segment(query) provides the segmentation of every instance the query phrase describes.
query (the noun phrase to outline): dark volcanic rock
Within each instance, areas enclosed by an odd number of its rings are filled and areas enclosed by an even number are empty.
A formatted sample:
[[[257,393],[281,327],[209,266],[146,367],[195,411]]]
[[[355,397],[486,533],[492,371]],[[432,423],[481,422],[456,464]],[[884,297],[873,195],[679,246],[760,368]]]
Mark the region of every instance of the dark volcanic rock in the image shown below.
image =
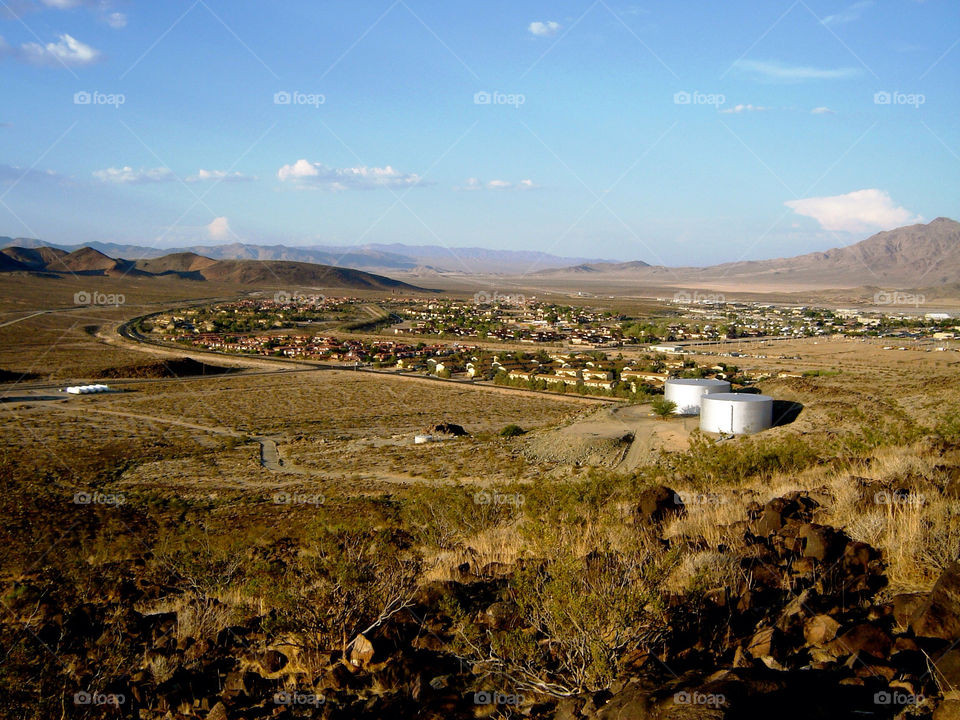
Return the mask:
[[[670,488],[663,486],[656,486],[644,489],[640,494],[634,512],[637,522],[644,524],[658,524],[669,518],[682,514],[685,510],[684,505],[678,494]]]
[[[829,644],[830,649],[840,655],[849,655],[859,652],[863,652],[880,659],[885,658],[889,655],[892,645],[892,641],[889,635],[880,628],[875,625],[867,623],[861,623],[846,631]]]
[[[919,607],[911,620],[910,625],[917,637],[936,638],[949,641],[960,640],[960,562],[954,561],[944,572],[938,580],[929,596]]]
[[[803,553],[804,557],[812,558],[822,562],[832,561],[839,557],[849,540],[844,534],[830,527],[808,523],[801,526],[799,530],[799,536],[803,542]]]
[[[909,627],[911,620],[928,597],[927,593],[905,593],[896,595],[892,598],[894,618],[897,626],[901,628]]]
[[[468,435],[467,431],[460,425],[452,423],[438,423],[430,429],[430,433],[451,435],[459,437]]]

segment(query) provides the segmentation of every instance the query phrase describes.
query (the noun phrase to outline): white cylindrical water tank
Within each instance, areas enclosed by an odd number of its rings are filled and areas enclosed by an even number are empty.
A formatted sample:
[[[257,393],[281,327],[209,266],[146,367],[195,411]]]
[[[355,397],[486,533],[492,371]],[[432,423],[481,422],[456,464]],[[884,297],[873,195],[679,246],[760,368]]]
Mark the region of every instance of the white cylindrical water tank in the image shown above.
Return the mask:
[[[707,394],[720,393],[729,393],[731,389],[731,384],[725,380],[711,379],[679,379],[668,379],[665,384],[664,394],[667,401],[674,402],[676,406],[674,413],[680,415],[696,415],[700,413],[700,407],[701,397]]]
[[[705,395],[701,398],[700,429],[706,432],[729,434],[747,434],[759,432],[773,426],[773,398],[765,395],[741,393],[716,393]]]

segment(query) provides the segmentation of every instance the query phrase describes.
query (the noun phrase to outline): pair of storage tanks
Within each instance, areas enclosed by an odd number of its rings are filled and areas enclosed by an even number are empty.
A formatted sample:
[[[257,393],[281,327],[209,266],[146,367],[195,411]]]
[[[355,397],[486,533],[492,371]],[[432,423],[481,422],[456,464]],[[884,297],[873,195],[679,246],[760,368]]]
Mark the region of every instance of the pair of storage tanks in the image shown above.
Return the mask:
[[[731,392],[730,382],[714,379],[669,379],[665,385],[665,399],[676,404],[675,415],[700,415],[700,430],[707,432],[730,434],[751,434],[770,428],[773,424],[773,398],[763,395]]]

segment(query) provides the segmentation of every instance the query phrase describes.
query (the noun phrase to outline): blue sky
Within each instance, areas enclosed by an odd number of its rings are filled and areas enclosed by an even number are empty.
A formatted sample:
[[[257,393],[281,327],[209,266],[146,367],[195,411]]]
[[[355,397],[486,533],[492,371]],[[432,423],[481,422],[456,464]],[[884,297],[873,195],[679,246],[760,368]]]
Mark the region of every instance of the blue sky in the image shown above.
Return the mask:
[[[399,2],[238,1],[4,0],[0,5],[0,65],[4,101],[0,107],[0,233],[74,244],[97,240],[165,247],[232,242],[347,245],[380,242],[541,250],[566,255],[690,265],[791,255],[853,243],[881,229],[947,216],[960,218],[960,11],[947,0],[708,2]]]

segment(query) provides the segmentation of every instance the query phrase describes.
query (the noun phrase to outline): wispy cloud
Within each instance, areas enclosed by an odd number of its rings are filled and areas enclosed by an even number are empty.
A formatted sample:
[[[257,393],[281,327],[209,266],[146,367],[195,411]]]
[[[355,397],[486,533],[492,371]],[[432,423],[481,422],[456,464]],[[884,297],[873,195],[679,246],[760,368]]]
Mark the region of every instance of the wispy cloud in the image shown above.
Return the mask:
[[[910,223],[922,222],[923,218],[896,204],[887,192],[879,189],[864,189],[838,196],[816,197],[789,201],[784,204],[798,214],[816,220],[825,230],[841,232],[863,232],[890,229]]]
[[[821,115],[832,115],[837,113],[828,107],[824,106],[820,106],[812,109],[810,114]]]
[[[160,168],[134,169],[128,165],[120,168],[111,167],[93,172],[93,176],[103,182],[115,184],[147,184],[173,181],[177,179],[172,171],[167,168]]]
[[[71,67],[88,65],[97,61],[100,57],[99,51],[68,34],[60,34],[57,42],[48,43],[44,45],[34,42],[25,43],[18,47],[12,47],[0,36],[0,56],[7,56],[30,64],[55,67]]]
[[[200,168],[196,174],[185,178],[186,182],[191,183],[208,181],[235,182],[245,182],[257,180],[256,176],[247,175],[237,171],[213,170],[207,170]]]
[[[826,25],[837,25],[852,22],[858,20],[866,9],[870,7],[874,4],[873,0],[861,0],[854,3],[838,13],[826,16],[822,19],[822,23]]]
[[[540,37],[550,37],[554,36],[558,33],[562,26],[558,23],[554,21],[547,21],[543,22],[539,21],[535,21],[530,23],[528,27],[529,32],[534,35]]]
[[[380,168],[363,166],[342,168],[333,168],[320,163],[301,159],[292,164],[284,165],[277,172],[278,179],[282,182],[290,182],[298,186],[337,191],[355,189],[401,188],[425,184],[419,175],[412,173],[402,173],[390,166]]]
[[[726,114],[739,114],[747,112],[761,112],[770,110],[771,108],[763,106],[757,106],[750,104],[739,104],[729,108],[722,109],[718,112]]]
[[[540,186],[536,184],[530,179],[526,179],[515,182],[499,179],[491,180],[485,183],[475,177],[472,177],[467,179],[462,186],[455,186],[454,189],[460,191],[472,191],[485,190],[504,191],[517,190],[521,191],[526,190],[538,189]]]
[[[861,70],[855,67],[833,68],[820,68],[808,66],[791,65],[775,61],[741,60],[734,65],[738,70],[752,74],[771,81],[794,82],[810,80],[832,80],[853,78],[861,74]]]
[[[111,28],[118,29],[126,28],[127,22],[127,15],[121,12],[113,12],[105,15],[104,20]]]
[[[61,174],[51,170],[43,170],[23,168],[4,164],[0,164],[0,185],[23,182],[36,182],[56,184],[61,184],[68,182],[68,178]]]

